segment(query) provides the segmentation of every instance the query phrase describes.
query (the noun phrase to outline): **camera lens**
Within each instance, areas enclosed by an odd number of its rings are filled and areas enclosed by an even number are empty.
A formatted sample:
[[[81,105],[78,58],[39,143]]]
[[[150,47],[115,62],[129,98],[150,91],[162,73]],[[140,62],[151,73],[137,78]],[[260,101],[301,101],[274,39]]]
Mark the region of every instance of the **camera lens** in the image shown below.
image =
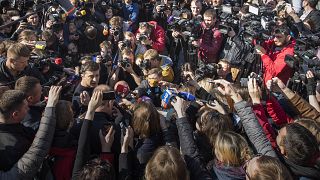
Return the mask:
[[[120,34],[118,30],[115,30],[113,33],[114,36],[118,36]]]

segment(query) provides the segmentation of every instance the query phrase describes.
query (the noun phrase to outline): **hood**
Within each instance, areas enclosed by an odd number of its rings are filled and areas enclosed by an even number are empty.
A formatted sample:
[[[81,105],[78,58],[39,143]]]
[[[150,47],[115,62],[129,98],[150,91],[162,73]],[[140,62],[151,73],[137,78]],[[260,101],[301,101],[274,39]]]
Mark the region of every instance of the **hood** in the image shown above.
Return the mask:
[[[246,179],[245,171],[244,170],[241,166],[239,167],[227,166],[222,163],[215,160],[214,164],[213,169],[218,178],[218,179],[231,180],[241,180]]]
[[[287,159],[285,159],[285,162],[291,171],[295,176],[301,177],[305,177],[314,179],[318,179],[320,176],[320,170],[314,167],[306,167],[295,164],[289,160]]]
[[[167,65],[172,66],[173,64],[172,59],[168,56],[163,55],[159,55],[160,58],[161,56],[162,62],[161,66],[169,66]]]

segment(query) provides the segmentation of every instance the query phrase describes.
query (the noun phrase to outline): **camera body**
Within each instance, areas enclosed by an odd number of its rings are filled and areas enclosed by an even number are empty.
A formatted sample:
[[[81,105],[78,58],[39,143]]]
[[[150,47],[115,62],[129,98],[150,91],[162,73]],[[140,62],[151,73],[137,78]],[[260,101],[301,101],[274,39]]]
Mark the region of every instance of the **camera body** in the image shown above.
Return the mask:
[[[150,69],[151,68],[151,64],[150,61],[144,60],[143,60],[139,66],[141,69]]]
[[[142,33],[138,36],[140,37],[136,40],[141,43],[142,42],[150,38],[149,37],[147,34],[142,34]]]
[[[215,76],[216,74],[217,76],[217,70],[222,68],[220,64],[211,63],[211,64],[202,65],[197,69],[195,71],[195,78],[197,81],[201,80],[205,78],[211,78]]]
[[[132,45],[130,40],[124,39],[126,40],[122,41],[122,43],[121,50],[127,48],[131,48]]]
[[[131,65],[130,60],[127,58],[123,58],[123,59],[119,61],[119,62],[121,66],[121,67],[126,68],[130,67]]]

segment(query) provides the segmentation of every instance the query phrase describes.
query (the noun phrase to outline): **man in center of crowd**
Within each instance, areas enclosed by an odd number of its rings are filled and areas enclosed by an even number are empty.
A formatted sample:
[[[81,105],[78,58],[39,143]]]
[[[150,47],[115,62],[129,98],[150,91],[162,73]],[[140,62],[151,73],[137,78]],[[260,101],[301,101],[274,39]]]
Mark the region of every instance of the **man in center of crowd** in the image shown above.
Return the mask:
[[[86,110],[85,106],[80,102],[80,95],[84,95],[92,97],[91,96],[94,89],[98,84],[100,76],[99,69],[100,71],[100,66],[98,63],[91,61],[89,62],[84,64],[81,68],[81,77],[82,77],[81,81],[77,87],[76,88],[73,95],[73,106],[75,113],[75,115],[78,115]]]

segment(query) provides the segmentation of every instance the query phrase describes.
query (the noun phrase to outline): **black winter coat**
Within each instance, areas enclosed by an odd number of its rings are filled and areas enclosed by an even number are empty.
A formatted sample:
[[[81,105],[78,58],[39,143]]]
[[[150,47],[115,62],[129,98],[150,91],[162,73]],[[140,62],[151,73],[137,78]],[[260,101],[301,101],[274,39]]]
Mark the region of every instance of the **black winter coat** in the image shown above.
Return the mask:
[[[12,168],[15,163],[22,157],[24,153],[26,153],[29,148],[30,147],[33,140],[34,134],[33,130],[29,128],[23,126],[23,125],[19,123],[17,124],[0,124],[0,170],[5,171],[6,171]]]

